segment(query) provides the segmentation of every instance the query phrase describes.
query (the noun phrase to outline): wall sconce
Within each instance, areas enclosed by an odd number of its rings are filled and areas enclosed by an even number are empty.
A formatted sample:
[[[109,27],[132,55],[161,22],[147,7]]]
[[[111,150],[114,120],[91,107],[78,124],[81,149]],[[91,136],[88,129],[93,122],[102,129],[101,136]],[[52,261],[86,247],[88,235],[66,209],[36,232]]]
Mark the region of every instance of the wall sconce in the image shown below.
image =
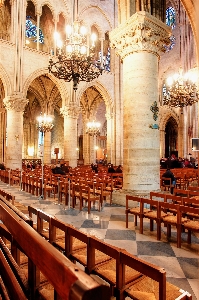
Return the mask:
[[[19,135],[15,135],[15,138],[18,143],[19,137]]]

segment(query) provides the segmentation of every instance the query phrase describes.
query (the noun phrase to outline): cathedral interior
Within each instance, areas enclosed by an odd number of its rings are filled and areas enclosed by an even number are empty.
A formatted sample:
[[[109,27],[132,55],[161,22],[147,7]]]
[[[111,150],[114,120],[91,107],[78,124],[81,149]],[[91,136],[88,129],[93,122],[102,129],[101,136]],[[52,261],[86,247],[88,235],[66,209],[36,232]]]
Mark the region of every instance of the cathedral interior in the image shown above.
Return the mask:
[[[128,192],[143,195],[160,190],[160,160],[170,158],[173,154],[177,158],[198,161],[198,149],[193,149],[192,139],[197,139],[199,132],[198,116],[199,84],[199,2],[190,0],[84,0],[0,0],[0,161],[9,169],[22,171],[22,163],[43,161],[46,166],[65,163],[74,168],[81,165],[89,165],[101,161],[105,164],[121,165],[123,169],[123,193],[116,193],[115,198],[124,197]],[[86,56],[80,52],[79,32],[70,55],[69,45],[72,34],[73,39],[82,24],[88,31],[80,36],[86,48]],[[194,300],[198,298],[198,277],[194,275],[186,288],[190,290]],[[51,117],[51,127],[42,131],[37,117]],[[190,254],[198,273],[198,249]],[[74,24],[72,33],[65,32],[66,25]],[[99,124],[97,132],[93,133],[92,124]],[[168,78],[172,79],[171,91]],[[199,243],[197,237],[196,250]]]

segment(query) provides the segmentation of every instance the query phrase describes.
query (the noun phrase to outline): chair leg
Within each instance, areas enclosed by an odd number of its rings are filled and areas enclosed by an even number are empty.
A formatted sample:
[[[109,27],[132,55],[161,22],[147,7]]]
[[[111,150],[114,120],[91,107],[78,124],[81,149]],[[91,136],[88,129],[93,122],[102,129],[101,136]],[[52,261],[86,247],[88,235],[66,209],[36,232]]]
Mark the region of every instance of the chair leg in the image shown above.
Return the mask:
[[[126,228],[128,228],[128,212],[126,212]]]

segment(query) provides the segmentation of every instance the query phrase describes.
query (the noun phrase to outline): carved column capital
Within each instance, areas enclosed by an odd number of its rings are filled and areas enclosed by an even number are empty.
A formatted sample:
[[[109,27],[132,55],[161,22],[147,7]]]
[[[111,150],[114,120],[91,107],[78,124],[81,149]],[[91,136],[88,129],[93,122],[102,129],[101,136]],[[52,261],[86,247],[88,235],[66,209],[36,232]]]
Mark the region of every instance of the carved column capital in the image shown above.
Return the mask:
[[[144,11],[141,11],[134,14],[124,23],[123,23],[117,28],[110,32],[111,48],[117,48],[117,52],[123,60],[127,56],[135,52],[145,51],[153,53],[158,56],[160,52],[166,52],[165,45],[170,45],[170,40],[169,38],[171,34],[171,29],[164,23],[148,13]]]
[[[60,112],[64,117],[68,117],[76,119],[78,118],[80,111],[80,107],[76,105],[68,105],[70,106],[65,106],[61,108],[60,107]]]
[[[29,100],[27,98],[23,98],[23,96],[19,94],[14,95],[10,96],[9,96],[3,99],[3,101],[4,105],[7,110],[13,110],[17,112],[23,112],[25,108],[25,107]]]

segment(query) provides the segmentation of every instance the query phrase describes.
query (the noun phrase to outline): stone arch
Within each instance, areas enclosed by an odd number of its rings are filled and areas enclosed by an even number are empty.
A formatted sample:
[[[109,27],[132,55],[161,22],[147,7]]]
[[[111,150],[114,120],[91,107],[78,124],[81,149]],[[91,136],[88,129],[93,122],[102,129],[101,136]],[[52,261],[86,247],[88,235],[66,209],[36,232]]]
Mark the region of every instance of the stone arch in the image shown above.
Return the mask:
[[[110,32],[113,28],[113,25],[111,25],[111,21],[110,20],[105,13],[99,6],[95,5],[88,5],[90,6],[86,6],[79,14],[79,18],[82,19],[80,18],[84,19],[83,16],[83,15],[87,13],[85,12],[89,9],[93,9],[92,8],[97,10],[97,11],[96,15],[100,13],[102,15],[103,15],[108,24],[110,28]]]
[[[77,97],[77,102],[80,106],[80,101],[82,96],[86,89],[94,85],[99,92],[101,94],[106,106],[107,110],[108,113],[112,113],[112,111],[114,104],[113,100],[110,95],[109,91],[98,81],[94,82],[90,82],[86,84],[83,88],[79,90]]]
[[[38,10],[37,11],[41,16],[42,12],[42,7],[46,5],[47,6],[48,6],[52,13],[54,21],[55,19],[56,21],[56,17],[57,15],[54,8],[50,2],[48,1],[44,1],[44,2],[39,5],[41,6],[38,6]]]
[[[179,126],[180,122],[179,115],[173,110],[169,108],[160,108],[160,113],[161,117],[159,122],[159,126],[160,130],[164,130],[167,122],[171,117],[175,120],[178,126]]]
[[[69,103],[69,94],[67,88],[66,90],[66,85],[64,81],[62,80],[60,80],[50,73],[45,69],[43,68],[44,69],[39,69],[32,73],[26,80],[24,84],[23,92],[25,96],[26,95],[29,87],[30,86],[32,81],[38,77],[42,75],[48,75],[48,76],[57,86],[60,92],[62,100],[62,107],[64,104],[65,106],[68,101]]]
[[[6,97],[12,94],[13,90],[12,92],[12,85],[11,80],[6,71],[0,63],[0,77],[4,86],[5,96]]]

